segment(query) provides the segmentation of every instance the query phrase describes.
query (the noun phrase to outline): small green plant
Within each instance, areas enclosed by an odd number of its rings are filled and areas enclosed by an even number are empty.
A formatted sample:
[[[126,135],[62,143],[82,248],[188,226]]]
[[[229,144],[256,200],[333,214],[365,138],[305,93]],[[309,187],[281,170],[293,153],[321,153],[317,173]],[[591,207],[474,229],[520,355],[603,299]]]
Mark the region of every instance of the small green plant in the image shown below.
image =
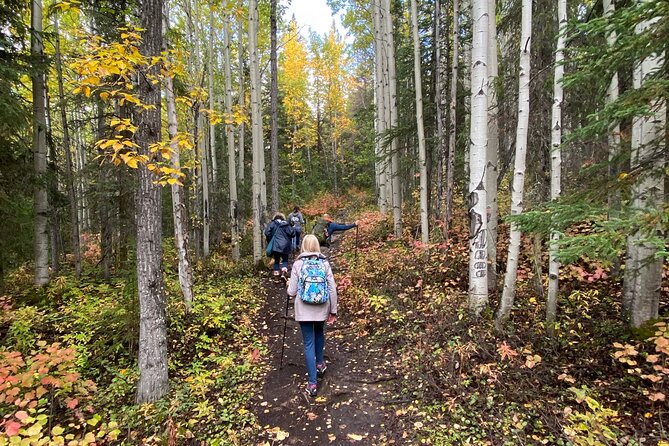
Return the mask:
[[[605,446],[618,444],[618,435],[617,430],[613,424],[618,420],[617,411],[605,407],[593,397],[589,395],[590,391],[585,385],[579,389],[572,387],[568,389],[574,394],[576,402],[582,405],[585,410],[579,411],[568,407],[564,410],[568,423],[564,428],[564,432],[576,446]]]

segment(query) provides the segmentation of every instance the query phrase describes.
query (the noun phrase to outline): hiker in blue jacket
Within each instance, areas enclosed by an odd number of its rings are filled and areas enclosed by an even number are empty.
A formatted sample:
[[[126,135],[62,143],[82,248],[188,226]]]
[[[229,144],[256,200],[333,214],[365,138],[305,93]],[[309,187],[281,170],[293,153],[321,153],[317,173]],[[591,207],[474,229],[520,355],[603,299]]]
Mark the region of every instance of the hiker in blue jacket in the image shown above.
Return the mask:
[[[272,255],[274,259],[273,275],[277,276],[280,275],[280,269],[286,276],[288,271],[288,259],[291,249],[291,242],[294,235],[294,231],[292,227],[286,220],[284,214],[277,212],[274,216],[271,223],[265,229],[264,234],[268,243],[273,239],[272,244]]]
[[[326,223],[326,242],[329,243],[332,241],[332,236],[334,232],[342,232],[353,228],[358,226],[358,221],[351,224],[336,223],[328,214],[324,214],[323,219]]]

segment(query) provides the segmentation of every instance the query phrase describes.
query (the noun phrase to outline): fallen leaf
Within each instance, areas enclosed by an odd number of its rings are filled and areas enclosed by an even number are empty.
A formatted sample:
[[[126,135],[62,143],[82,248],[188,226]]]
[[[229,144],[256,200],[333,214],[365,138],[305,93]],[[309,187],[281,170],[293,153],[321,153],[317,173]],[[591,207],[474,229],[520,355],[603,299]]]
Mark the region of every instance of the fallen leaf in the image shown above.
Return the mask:
[[[363,436],[358,434],[352,434],[351,433],[347,434],[347,436],[348,438],[354,441],[359,441],[363,439]]]

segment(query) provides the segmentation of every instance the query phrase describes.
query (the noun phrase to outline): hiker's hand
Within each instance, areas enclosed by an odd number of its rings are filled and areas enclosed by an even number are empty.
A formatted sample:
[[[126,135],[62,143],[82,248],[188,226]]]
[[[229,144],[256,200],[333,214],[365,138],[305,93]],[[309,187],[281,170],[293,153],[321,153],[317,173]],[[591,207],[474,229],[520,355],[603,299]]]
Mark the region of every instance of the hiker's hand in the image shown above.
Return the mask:
[[[336,321],[337,319],[337,315],[335,314],[329,314],[326,323],[328,325],[333,325]]]

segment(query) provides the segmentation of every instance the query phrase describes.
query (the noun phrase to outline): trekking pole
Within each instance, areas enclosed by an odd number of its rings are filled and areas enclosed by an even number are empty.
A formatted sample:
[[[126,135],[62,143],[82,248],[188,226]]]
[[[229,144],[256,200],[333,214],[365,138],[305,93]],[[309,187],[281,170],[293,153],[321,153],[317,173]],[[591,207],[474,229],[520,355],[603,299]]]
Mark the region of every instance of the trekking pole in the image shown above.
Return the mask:
[[[359,241],[359,227],[360,226],[356,225],[356,243],[354,257],[354,261],[358,262],[357,261],[357,257]]]
[[[282,346],[280,364],[280,369],[282,369],[285,344],[286,331],[288,315],[290,297],[287,293],[286,305],[284,319],[284,323],[282,341]]]

